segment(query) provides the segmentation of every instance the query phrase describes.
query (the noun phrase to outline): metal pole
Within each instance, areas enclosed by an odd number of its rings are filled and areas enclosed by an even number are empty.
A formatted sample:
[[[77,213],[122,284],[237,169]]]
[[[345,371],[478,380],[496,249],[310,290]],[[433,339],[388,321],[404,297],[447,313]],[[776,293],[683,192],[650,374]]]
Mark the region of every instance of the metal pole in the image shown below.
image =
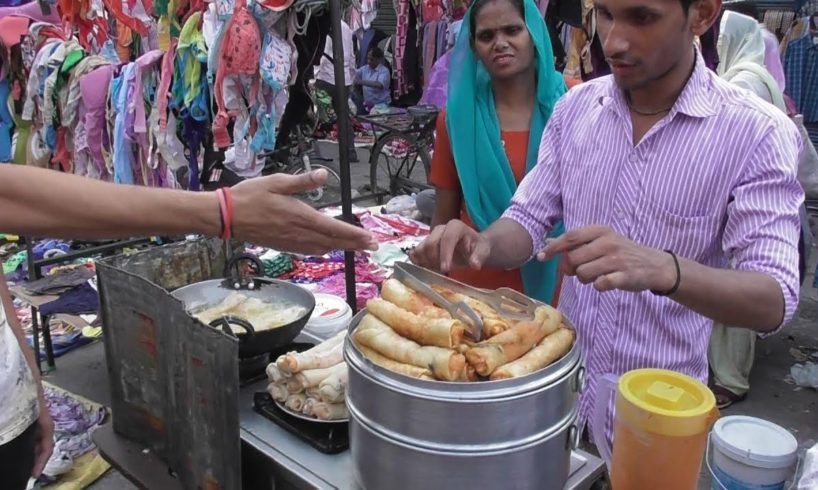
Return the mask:
[[[341,185],[342,211],[342,219],[348,223],[353,224],[354,218],[352,211],[351,184],[349,153],[355,141],[349,141],[349,114],[346,87],[344,60],[344,50],[341,26],[342,15],[341,8],[341,0],[328,0],[330,15],[336,92],[335,101],[335,111],[337,119],[339,148],[339,158]],[[347,302],[352,309],[354,314],[357,310],[355,259],[354,252],[346,251],[345,256],[345,273]]]

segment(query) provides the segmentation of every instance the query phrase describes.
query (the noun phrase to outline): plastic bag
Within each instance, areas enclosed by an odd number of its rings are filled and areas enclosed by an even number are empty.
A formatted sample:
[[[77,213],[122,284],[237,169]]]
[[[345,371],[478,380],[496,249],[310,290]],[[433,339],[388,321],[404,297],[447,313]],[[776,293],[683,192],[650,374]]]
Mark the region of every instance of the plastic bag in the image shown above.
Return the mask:
[[[804,364],[797,364],[792,366],[790,373],[796,384],[800,387],[818,389],[818,364],[808,362]]]
[[[385,210],[387,214],[397,214],[406,217],[410,217],[417,209],[414,196],[400,195],[389,200],[385,206]]]
[[[813,490],[818,488],[818,443],[809,449],[805,454],[802,463],[802,472],[796,488],[798,490]]]

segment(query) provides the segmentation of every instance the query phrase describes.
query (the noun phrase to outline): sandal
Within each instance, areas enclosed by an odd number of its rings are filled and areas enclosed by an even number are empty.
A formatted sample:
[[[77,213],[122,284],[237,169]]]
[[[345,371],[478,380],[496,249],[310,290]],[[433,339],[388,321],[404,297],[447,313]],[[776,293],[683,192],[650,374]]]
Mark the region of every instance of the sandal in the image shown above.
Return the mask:
[[[734,404],[746,400],[747,394],[738,395],[719,385],[711,384],[709,387],[715,396],[716,400],[716,407],[720,410],[727,408]]]

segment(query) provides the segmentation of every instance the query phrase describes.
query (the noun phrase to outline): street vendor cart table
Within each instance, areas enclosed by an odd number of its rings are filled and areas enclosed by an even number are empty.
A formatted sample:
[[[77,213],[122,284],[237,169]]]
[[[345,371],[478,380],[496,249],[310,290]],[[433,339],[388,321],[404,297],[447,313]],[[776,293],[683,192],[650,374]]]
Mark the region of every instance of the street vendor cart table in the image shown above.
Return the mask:
[[[350,451],[332,455],[321,453],[302,440],[258,413],[253,408],[254,393],[266,390],[267,381],[263,380],[243,387],[239,394],[239,408],[240,432],[242,444],[243,478],[247,483],[249,477],[259,484],[275,479],[274,487],[265,486],[264,488],[287,489],[359,489],[353,474]],[[584,451],[576,450],[572,459],[572,475],[565,488],[572,490],[586,490],[604,475],[604,461]],[[303,332],[296,340],[300,342],[318,343],[318,340]],[[580,466],[575,472],[573,466]]]
[[[244,478],[254,478],[254,481],[268,481],[274,478],[275,486],[264,488],[287,489],[337,489],[346,490],[359,489],[353,475],[351,457],[349,451],[334,455],[324,454],[316,450],[300,439],[253,410],[253,394],[266,388],[266,380],[242,388],[240,392],[240,420],[242,447],[243,470]],[[565,490],[586,490],[604,474],[604,464],[602,460],[579,449],[574,454],[574,461],[585,463],[570,477]]]

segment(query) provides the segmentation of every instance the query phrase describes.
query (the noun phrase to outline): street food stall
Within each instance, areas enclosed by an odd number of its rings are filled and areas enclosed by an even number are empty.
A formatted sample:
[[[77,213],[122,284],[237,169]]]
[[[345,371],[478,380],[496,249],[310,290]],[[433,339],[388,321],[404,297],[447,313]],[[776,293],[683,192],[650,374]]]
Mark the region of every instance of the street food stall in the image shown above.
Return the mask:
[[[145,448],[171,469],[183,487],[210,484],[220,488],[259,488],[260,482],[275,481],[276,488],[381,488],[381,483],[370,478],[404,478],[421,466],[431,471],[424,446],[437,448],[432,457],[451,474],[470,478],[491,472],[504,479],[507,473],[497,472],[498,464],[529,474],[529,488],[542,488],[543,482],[561,482],[552,488],[587,488],[604,474],[602,460],[577,449],[576,398],[583,385],[583,359],[576,345],[544,370],[516,378],[497,381],[445,382],[434,379],[416,379],[372,363],[365,336],[353,336],[362,325],[376,320],[364,310],[354,317],[348,329],[333,337],[349,369],[344,391],[349,414],[339,420],[307,420],[271,399],[269,367],[288,353],[302,352],[331,342],[298,330],[286,332],[291,319],[282,317],[282,334],[261,361],[251,347],[265,332],[255,324],[255,338],[246,337],[239,321],[226,329],[217,322],[206,322],[208,311],[190,299],[189,291],[210,286],[208,303],[224,306],[238,279],[220,280],[232,251],[215,239],[173,244],[99,263],[101,305],[106,326],[106,354],[111,374],[114,433]],[[240,294],[265,294],[265,288],[278,288],[276,298],[286,289],[294,302],[306,304],[297,324],[314,306],[298,286],[262,278]],[[128,461],[115,461],[115,465],[132,478],[137,471],[126,468]],[[428,351],[459,358],[459,354],[435,346]],[[380,437],[383,425],[391,425],[391,437]],[[383,299],[371,306],[395,310]],[[385,287],[387,294],[396,287],[394,281]],[[514,410],[527,416],[513,417]],[[571,324],[564,318],[561,329]],[[465,447],[468,454],[456,454]]]

